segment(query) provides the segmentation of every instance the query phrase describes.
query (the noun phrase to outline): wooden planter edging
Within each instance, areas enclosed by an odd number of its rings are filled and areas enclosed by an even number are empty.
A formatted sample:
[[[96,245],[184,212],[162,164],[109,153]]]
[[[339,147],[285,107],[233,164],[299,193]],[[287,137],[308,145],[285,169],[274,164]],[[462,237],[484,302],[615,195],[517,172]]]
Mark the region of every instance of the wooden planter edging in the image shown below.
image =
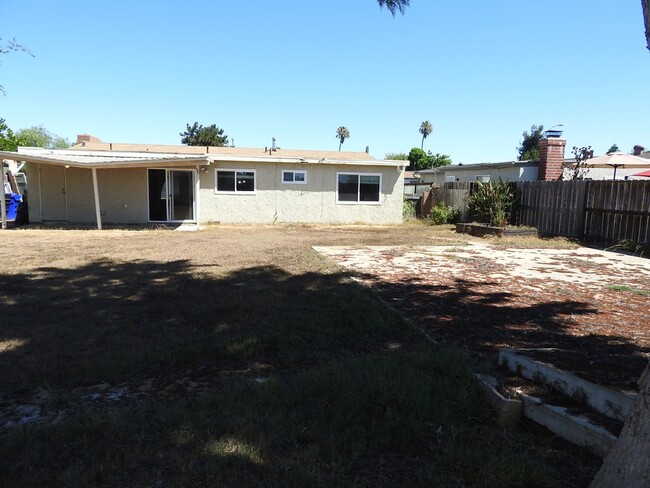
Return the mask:
[[[456,233],[466,233],[475,236],[480,236],[493,235],[501,237],[537,237],[538,233],[537,229],[533,228],[505,227],[507,228],[489,226],[485,224],[471,223],[458,223],[456,226]]]

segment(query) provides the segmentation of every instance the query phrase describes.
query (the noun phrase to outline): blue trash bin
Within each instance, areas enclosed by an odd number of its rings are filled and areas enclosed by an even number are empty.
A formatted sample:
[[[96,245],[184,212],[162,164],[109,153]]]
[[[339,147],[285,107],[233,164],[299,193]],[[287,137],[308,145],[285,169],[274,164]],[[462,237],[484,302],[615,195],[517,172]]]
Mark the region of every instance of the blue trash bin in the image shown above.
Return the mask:
[[[15,193],[11,193],[9,194],[5,194],[5,198],[7,211],[7,221],[15,221],[17,216],[19,204],[22,202],[22,195]]]

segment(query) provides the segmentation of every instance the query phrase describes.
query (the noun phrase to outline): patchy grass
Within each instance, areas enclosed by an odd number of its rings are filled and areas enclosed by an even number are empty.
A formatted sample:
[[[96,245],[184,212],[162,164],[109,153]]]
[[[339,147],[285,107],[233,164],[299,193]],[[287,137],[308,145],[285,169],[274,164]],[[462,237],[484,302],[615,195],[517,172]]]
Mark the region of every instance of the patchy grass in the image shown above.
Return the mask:
[[[486,239],[492,247],[503,249],[508,248],[531,249],[576,249],[581,246],[577,241],[562,237],[545,238],[537,237],[530,237],[506,237],[502,238],[496,237],[488,237]]]
[[[13,403],[34,403],[33,390],[44,392],[37,405],[42,413],[55,412],[59,421],[38,423],[0,432],[0,485],[28,487],[302,486],[560,486],[566,482],[585,487],[594,470],[594,460],[559,443],[545,433],[499,429],[472,381],[471,358],[458,349],[429,345],[397,315],[333,264],[310,249],[311,245],[410,245],[460,242],[454,232],[419,225],[386,227],[268,226],[247,227],[227,226],[194,233],[163,231],[19,231],[0,235],[0,244],[12,249],[5,261],[7,271],[0,275],[0,357],[3,373],[0,378],[3,407]],[[84,393],[119,387],[148,393],[123,400],[81,401]],[[179,380],[201,386],[168,396],[164,387]]]
[[[628,285],[611,285],[606,288],[616,291],[629,292],[634,294],[646,297],[650,297],[650,290],[635,288],[631,287]]]

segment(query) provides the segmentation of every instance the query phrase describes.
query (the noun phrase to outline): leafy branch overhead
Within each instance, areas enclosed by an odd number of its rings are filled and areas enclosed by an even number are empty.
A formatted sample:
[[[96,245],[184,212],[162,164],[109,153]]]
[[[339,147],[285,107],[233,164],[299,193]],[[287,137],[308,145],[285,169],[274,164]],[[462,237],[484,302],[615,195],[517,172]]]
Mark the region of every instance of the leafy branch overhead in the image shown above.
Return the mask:
[[[394,17],[398,10],[401,14],[405,14],[405,9],[409,6],[410,0],[378,0],[378,3],[381,8],[386,7]]]
[[[0,36],[0,55],[7,54],[11,52],[24,52],[33,57],[34,57],[33,53],[25,46],[21,44],[17,43],[15,39],[11,39],[5,44],[2,43],[2,39]],[[5,91],[4,86],[0,84],[0,92],[5,96]]]

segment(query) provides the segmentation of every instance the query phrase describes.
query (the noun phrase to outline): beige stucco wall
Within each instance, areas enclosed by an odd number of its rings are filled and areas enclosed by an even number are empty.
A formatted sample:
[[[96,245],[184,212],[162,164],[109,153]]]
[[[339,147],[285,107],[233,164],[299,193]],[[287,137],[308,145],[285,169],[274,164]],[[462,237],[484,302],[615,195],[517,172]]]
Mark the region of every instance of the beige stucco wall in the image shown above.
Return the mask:
[[[215,166],[210,166],[207,171],[200,173],[200,222],[216,221],[226,223],[263,223],[286,222],[327,223],[397,223],[402,221],[403,191],[403,171],[395,167],[335,165],[327,164],[306,164],[302,165],[275,163],[254,164],[246,163],[224,163],[217,166],[222,169],[256,169],[256,184],[257,190],[255,194],[215,194]],[[344,172],[381,174],[380,204],[342,204],[336,202],[336,192],[337,172]],[[287,184],[282,182],[282,170],[305,170],[307,174],[307,184]]]
[[[63,171],[65,185],[65,193],[63,197],[65,204],[65,209],[58,220],[65,220],[75,223],[95,223],[95,211],[92,174],[91,169],[71,168],[41,165],[44,170],[39,171],[39,164],[29,164],[25,166],[28,179],[28,198],[30,222],[40,222],[43,218],[48,219],[47,209],[48,199],[54,198],[60,193],[60,189],[45,178],[40,181],[40,176]],[[97,169],[101,214],[103,223],[112,223],[129,224],[146,223],[148,218],[147,187],[147,170],[143,168],[135,169]]]
[[[395,167],[312,164],[298,165],[274,163],[253,164],[239,163],[219,164],[219,168],[256,170],[256,194],[215,194],[215,164],[199,172],[198,222],[249,223],[298,222],[321,223],[399,223],[402,219],[403,193],[403,171]],[[102,223],[136,224],[148,222],[147,169],[97,169]],[[67,221],[77,223],[95,223],[95,212],[91,169],[64,168],[58,167],[65,175],[65,193]],[[336,202],[336,192],[337,172],[348,172],[366,174],[381,174],[380,204],[342,204]],[[39,181],[38,165],[30,164],[27,168],[29,187],[29,200],[30,222],[41,222],[41,196],[58,192],[45,181]],[[308,180],[306,184],[286,184],[282,182],[282,170],[306,170]]]

